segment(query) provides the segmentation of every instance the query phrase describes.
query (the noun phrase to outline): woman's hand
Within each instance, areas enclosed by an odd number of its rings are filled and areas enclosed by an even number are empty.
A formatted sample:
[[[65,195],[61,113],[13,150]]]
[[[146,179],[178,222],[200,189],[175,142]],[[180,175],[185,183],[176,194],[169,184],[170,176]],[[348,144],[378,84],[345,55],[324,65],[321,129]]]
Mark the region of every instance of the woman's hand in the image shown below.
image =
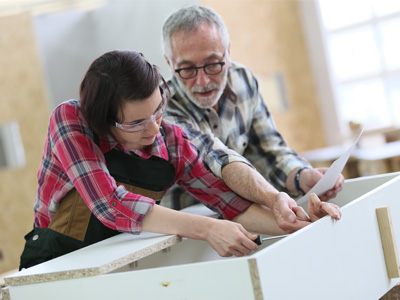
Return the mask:
[[[144,231],[171,234],[176,234],[185,237],[199,240],[203,240],[209,243],[214,250],[222,257],[239,256],[247,255],[258,248],[257,244],[253,242],[258,236],[250,233],[240,224],[232,221],[215,219],[213,218],[177,211],[164,207],[158,205],[154,205],[151,212],[147,214],[142,223],[142,227]]]
[[[234,256],[239,257],[250,254],[253,251],[258,249],[258,247],[254,241],[257,237],[257,235],[252,234],[245,230],[241,224],[230,221],[224,220],[214,220],[209,228],[208,233],[205,239],[221,257],[229,257]]]

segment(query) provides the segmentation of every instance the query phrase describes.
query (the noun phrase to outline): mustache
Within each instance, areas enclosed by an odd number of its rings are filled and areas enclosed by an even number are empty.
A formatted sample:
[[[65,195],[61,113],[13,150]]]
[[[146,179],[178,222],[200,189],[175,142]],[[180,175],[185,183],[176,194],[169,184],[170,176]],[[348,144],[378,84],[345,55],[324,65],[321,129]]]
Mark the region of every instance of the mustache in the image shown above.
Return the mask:
[[[206,86],[194,86],[191,88],[191,92],[193,93],[198,92],[202,93],[212,91],[210,90],[218,89],[219,85],[215,83],[211,83]]]

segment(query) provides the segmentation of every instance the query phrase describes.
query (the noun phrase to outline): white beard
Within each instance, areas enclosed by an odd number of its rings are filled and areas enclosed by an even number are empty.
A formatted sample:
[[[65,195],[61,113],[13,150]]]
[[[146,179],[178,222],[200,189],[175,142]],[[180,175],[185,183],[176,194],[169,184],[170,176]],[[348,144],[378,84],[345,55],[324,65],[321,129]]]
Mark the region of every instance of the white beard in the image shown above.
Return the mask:
[[[225,72],[223,80],[219,86],[217,83],[211,83],[204,87],[198,86],[193,86],[191,90],[188,89],[187,86],[182,83],[180,79],[178,79],[178,83],[180,87],[186,94],[190,101],[200,108],[205,109],[211,108],[215,106],[220,98],[224,90],[227,83],[227,75]],[[214,89],[217,89],[217,93],[213,96],[203,97],[195,97],[194,94],[196,92],[206,92]]]

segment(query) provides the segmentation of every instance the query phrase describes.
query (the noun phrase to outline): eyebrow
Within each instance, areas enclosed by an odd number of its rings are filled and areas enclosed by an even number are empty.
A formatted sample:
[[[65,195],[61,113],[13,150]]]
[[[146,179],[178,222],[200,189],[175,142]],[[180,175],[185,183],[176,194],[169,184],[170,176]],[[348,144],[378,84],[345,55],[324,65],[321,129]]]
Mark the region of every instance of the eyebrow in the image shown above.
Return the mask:
[[[139,123],[143,121],[148,120],[146,119],[142,118],[144,119],[132,120],[134,121],[124,122],[128,124],[135,123]],[[161,97],[162,98],[160,103],[156,109],[153,113],[152,115],[154,115],[162,106],[163,102],[163,98]]]
[[[210,55],[203,60],[205,61],[216,58],[219,59],[220,59],[225,55],[223,54],[220,58],[220,55],[216,53],[214,53]],[[194,62],[187,60],[183,60],[183,61],[178,63],[177,66],[178,68],[183,65],[186,64],[194,64]]]

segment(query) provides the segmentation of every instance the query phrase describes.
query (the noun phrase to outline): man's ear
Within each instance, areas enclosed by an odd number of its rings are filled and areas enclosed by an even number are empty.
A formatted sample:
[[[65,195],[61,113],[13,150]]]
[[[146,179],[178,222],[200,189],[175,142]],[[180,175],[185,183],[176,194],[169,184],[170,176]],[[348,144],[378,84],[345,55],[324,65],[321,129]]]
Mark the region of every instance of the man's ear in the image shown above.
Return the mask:
[[[231,42],[229,42],[229,45],[227,50],[228,54],[227,52],[228,55],[227,60],[227,67],[230,67],[231,65],[230,52],[231,46]]]
[[[170,61],[166,55],[164,53],[164,57],[169,67],[172,68],[172,65]]]
[[[171,74],[171,76],[174,76],[174,68],[172,64],[172,63],[167,56],[167,55],[164,54],[164,57],[169,67]]]

